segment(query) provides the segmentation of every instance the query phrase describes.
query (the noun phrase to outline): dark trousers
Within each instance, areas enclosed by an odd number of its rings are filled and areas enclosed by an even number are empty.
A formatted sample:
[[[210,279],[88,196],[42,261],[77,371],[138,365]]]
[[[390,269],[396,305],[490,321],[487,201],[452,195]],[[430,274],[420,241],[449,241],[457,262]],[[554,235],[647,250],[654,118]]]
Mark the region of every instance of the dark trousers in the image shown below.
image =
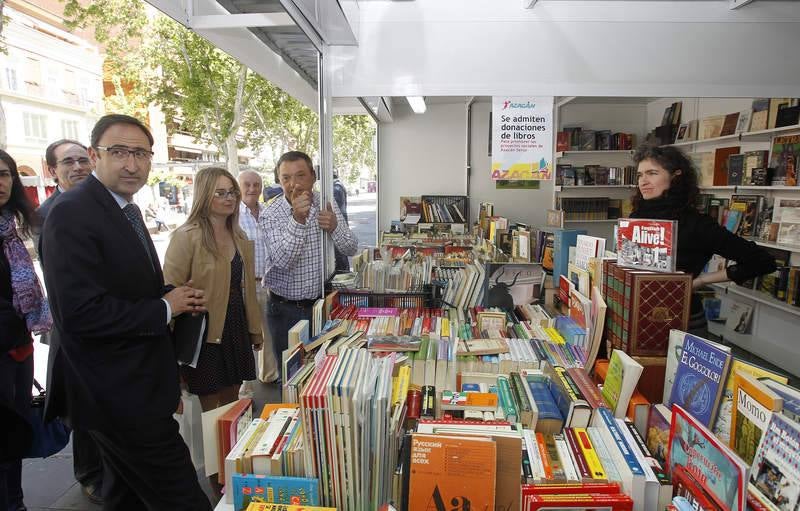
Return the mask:
[[[288,348],[288,331],[299,321],[304,319],[310,322],[312,317],[312,304],[305,307],[300,307],[296,303],[286,302],[281,302],[270,296],[267,307],[267,318],[268,326],[273,342],[273,347],[281,376],[282,379],[286,376],[282,374],[282,352]]]
[[[72,434],[73,450],[73,466],[75,479],[83,486],[100,486],[102,483],[103,468],[101,456],[94,440],[88,432],[77,430],[73,430]]]
[[[33,381],[33,355],[29,356],[24,362],[16,362],[6,353],[1,353],[0,358],[0,405],[11,408],[24,417],[29,418]],[[0,510],[14,509],[23,503],[23,493],[21,481],[21,458],[11,461],[0,463]]]
[[[102,431],[92,430],[88,432],[98,445],[103,462],[103,488],[104,510],[112,511],[171,510],[211,511],[211,504],[200,486],[187,448],[178,431],[178,424],[171,416],[153,422],[145,428]]]

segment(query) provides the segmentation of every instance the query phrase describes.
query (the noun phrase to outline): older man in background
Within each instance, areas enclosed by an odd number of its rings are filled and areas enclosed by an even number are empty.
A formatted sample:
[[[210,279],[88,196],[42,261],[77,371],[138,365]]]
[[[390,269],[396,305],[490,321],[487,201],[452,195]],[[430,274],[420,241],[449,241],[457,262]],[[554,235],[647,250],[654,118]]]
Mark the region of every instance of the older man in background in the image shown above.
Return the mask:
[[[238,179],[242,194],[239,219],[241,228],[255,245],[255,267],[257,299],[261,308],[264,340],[264,348],[255,353],[257,364],[258,379],[264,382],[273,382],[278,379],[279,373],[278,363],[275,357],[266,315],[269,291],[261,282],[264,274],[266,255],[266,237],[259,224],[262,217],[266,211],[266,207],[260,200],[263,184],[261,176],[251,168],[246,168],[240,172]],[[250,396],[252,392],[252,382],[245,382],[240,391],[241,396]]]

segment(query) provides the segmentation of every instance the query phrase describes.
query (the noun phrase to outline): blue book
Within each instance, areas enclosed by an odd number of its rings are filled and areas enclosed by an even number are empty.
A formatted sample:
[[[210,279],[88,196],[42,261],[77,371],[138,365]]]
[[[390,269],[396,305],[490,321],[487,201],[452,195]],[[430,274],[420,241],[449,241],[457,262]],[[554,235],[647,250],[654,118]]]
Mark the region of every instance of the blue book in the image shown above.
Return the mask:
[[[730,348],[686,333],[683,348],[677,368],[668,406],[676,404],[682,407],[707,428],[712,428],[717,415],[724,390],[731,360]]]
[[[783,408],[782,413],[791,420],[800,424],[800,390],[795,388],[767,378],[760,379],[760,381],[780,396],[783,400]]]
[[[245,511],[251,502],[262,502],[282,504],[292,504],[306,506],[320,506],[318,483],[318,479],[314,478],[271,476],[248,474],[234,474],[232,478],[234,511]]]
[[[625,439],[619,428],[619,425],[615,419],[613,411],[603,407],[595,409],[597,416],[616,444],[616,448],[622,455],[631,472],[635,476],[640,476],[644,477],[645,473],[631,447]]]
[[[553,230],[554,234],[553,271],[553,282],[557,284],[559,282],[560,276],[568,274],[569,254],[569,248],[576,246],[578,234],[587,234],[586,229],[563,229],[557,228]]]

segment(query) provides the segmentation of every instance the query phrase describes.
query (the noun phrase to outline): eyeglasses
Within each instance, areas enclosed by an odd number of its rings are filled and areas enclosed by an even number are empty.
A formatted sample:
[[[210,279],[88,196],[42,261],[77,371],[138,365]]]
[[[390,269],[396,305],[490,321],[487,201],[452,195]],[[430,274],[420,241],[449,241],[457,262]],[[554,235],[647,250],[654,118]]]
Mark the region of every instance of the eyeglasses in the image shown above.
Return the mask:
[[[57,162],[57,164],[69,167],[73,167],[76,163],[83,167],[90,165],[90,159],[86,157],[76,158],[69,158],[65,158]]]
[[[228,198],[239,199],[240,193],[236,190],[224,191],[226,190],[216,190],[214,193],[214,197],[220,199],[224,199]]]
[[[95,148],[108,152],[114,160],[121,162],[127,160],[131,154],[133,155],[136,161],[142,162],[146,162],[151,160],[154,154],[153,152],[141,148],[131,149],[124,147],[115,146],[111,147],[97,146]]]

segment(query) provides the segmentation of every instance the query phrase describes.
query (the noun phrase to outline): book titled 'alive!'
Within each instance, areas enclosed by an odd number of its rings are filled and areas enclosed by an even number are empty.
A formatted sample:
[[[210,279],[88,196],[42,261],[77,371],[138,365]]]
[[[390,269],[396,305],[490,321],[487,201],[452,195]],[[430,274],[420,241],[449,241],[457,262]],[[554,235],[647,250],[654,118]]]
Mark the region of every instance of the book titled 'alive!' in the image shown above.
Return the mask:
[[[675,272],[676,262],[677,221],[645,219],[619,218],[618,223],[617,246],[618,262],[619,266],[636,268],[646,270],[664,272]]]

